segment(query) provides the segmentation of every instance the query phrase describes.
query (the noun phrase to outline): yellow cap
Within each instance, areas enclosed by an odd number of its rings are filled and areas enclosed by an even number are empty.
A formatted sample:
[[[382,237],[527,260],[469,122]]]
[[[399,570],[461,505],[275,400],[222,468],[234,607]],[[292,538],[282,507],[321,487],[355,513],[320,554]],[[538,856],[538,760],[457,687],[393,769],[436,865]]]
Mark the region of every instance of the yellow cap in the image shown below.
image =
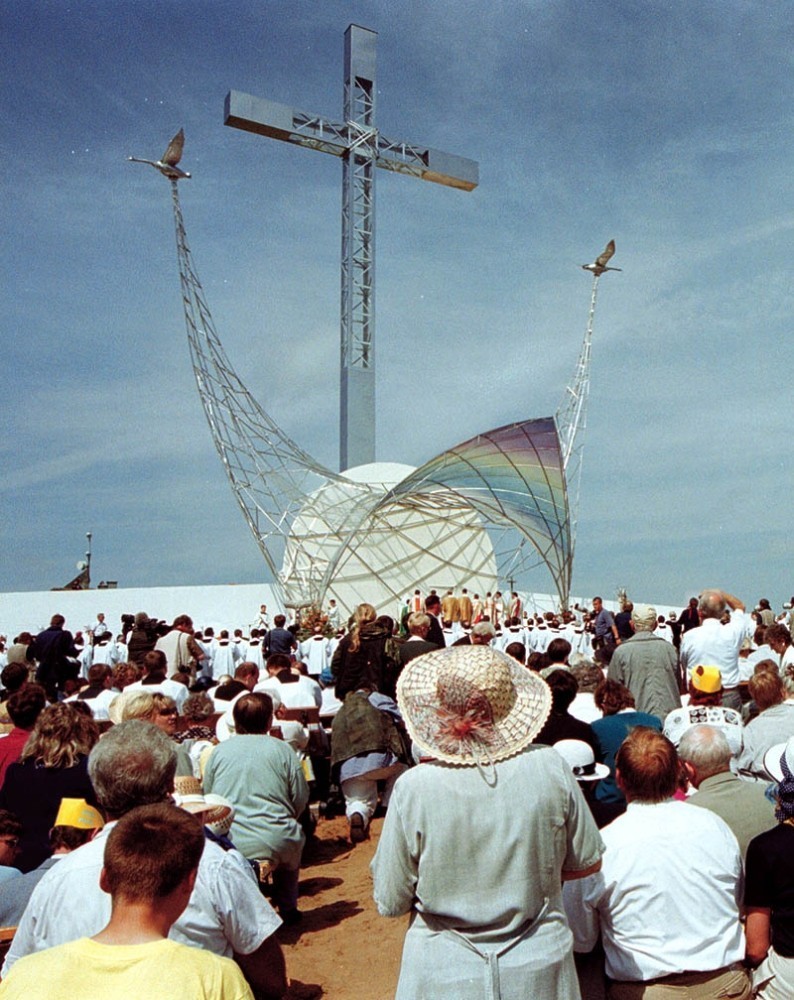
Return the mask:
[[[718,692],[722,687],[722,682],[720,669],[714,665],[699,665],[692,671],[691,678],[691,682],[696,689],[706,694],[710,694]]]
[[[80,829],[95,829],[104,827],[104,821],[98,810],[87,804],[86,800],[81,798],[63,798],[53,825],[74,827]]]

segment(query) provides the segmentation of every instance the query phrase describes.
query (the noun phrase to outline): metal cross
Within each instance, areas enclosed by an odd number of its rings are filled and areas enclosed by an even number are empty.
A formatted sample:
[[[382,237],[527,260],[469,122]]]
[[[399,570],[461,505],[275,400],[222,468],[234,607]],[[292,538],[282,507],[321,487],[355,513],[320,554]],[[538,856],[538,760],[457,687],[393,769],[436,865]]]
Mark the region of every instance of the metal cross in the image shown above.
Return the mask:
[[[351,24],[345,34],[344,124],[340,124],[279,104],[233,90],[226,94],[224,124],[341,157],[343,164],[341,302],[340,462],[341,470],[375,461],[375,365],[374,334],[375,166],[468,191],[478,185],[478,164],[471,160],[382,136],[375,125],[375,73],[377,32]]]

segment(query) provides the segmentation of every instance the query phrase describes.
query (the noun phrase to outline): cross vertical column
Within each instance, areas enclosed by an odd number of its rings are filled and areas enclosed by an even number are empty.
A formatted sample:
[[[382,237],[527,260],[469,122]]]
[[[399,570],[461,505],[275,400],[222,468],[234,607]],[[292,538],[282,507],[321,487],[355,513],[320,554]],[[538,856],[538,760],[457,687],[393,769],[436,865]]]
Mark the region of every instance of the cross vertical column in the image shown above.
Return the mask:
[[[340,123],[245,93],[230,90],[225,101],[224,124],[257,134],[339,157],[343,160],[340,418],[340,465],[342,470],[374,461],[376,428],[374,316],[375,172],[378,167],[469,192],[479,184],[477,162],[420,145],[381,136],[375,125],[375,64],[377,32],[350,24],[345,35],[345,61],[344,122]]]
[[[344,116],[351,133],[350,144],[343,157],[340,378],[340,470],[375,461],[376,426],[374,265],[375,243],[375,170],[378,152],[375,118],[375,89],[376,33],[351,24],[345,34]]]

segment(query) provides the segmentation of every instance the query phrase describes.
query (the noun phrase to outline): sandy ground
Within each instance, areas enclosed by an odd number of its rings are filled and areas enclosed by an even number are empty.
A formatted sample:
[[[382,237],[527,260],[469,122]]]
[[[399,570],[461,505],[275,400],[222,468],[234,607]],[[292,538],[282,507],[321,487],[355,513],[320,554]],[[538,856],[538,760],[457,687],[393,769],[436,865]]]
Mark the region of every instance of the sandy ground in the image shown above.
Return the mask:
[[[377,818],[371,823],[370,839],[353,847],[348,840],[348,825],[344,816],[318,822],[315,839],[305,846],[301,871],[299,906],[304,915],[300,924],[293,928],[284,928],[277,932],[285,954],[288,976],[293,985],[289,996],[295,1000],[322,997],[328,1000],[390,1000],[394,995],[398,978],[402,945],[408,918],[388,919],[378,915],[372,897],[372,884],[369,865],[375,851],[383,820]]]

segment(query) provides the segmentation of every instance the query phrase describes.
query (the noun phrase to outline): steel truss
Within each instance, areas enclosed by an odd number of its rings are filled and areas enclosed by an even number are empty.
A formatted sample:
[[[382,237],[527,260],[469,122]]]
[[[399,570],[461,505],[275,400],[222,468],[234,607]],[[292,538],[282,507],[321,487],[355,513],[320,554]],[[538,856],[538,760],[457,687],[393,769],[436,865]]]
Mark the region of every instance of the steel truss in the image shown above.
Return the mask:
[[[540,564],[548,570],[564,607],[569,599],[574,548],[574,529],[589,384],[590,354],[597,285],[595,278],[587,327],[574,378],[555,417],[522,421],[489,431],[449,449],[389,487],[360,481],[327,469],[292,440],[256,401],[230,364],[215,328],[188,245],[176,179],[171,184],[180,282],[190,353],[198,391],[216,447],[238,503],[275,580],[284,606],[319,605],[344,576],[362,601],[373,586],[398,601],[415,586],[428,587],[442,580],[514,580]]]
[[[571,561],[574,553],[578,523],[581,478],[584,452],[584,439],[586,427],[590,384],[591,348],[599,275],[595,275],[593,279],[587,325],[576,367],[571,381],[566,387],[555,416],[558,432],[569,501]]]

